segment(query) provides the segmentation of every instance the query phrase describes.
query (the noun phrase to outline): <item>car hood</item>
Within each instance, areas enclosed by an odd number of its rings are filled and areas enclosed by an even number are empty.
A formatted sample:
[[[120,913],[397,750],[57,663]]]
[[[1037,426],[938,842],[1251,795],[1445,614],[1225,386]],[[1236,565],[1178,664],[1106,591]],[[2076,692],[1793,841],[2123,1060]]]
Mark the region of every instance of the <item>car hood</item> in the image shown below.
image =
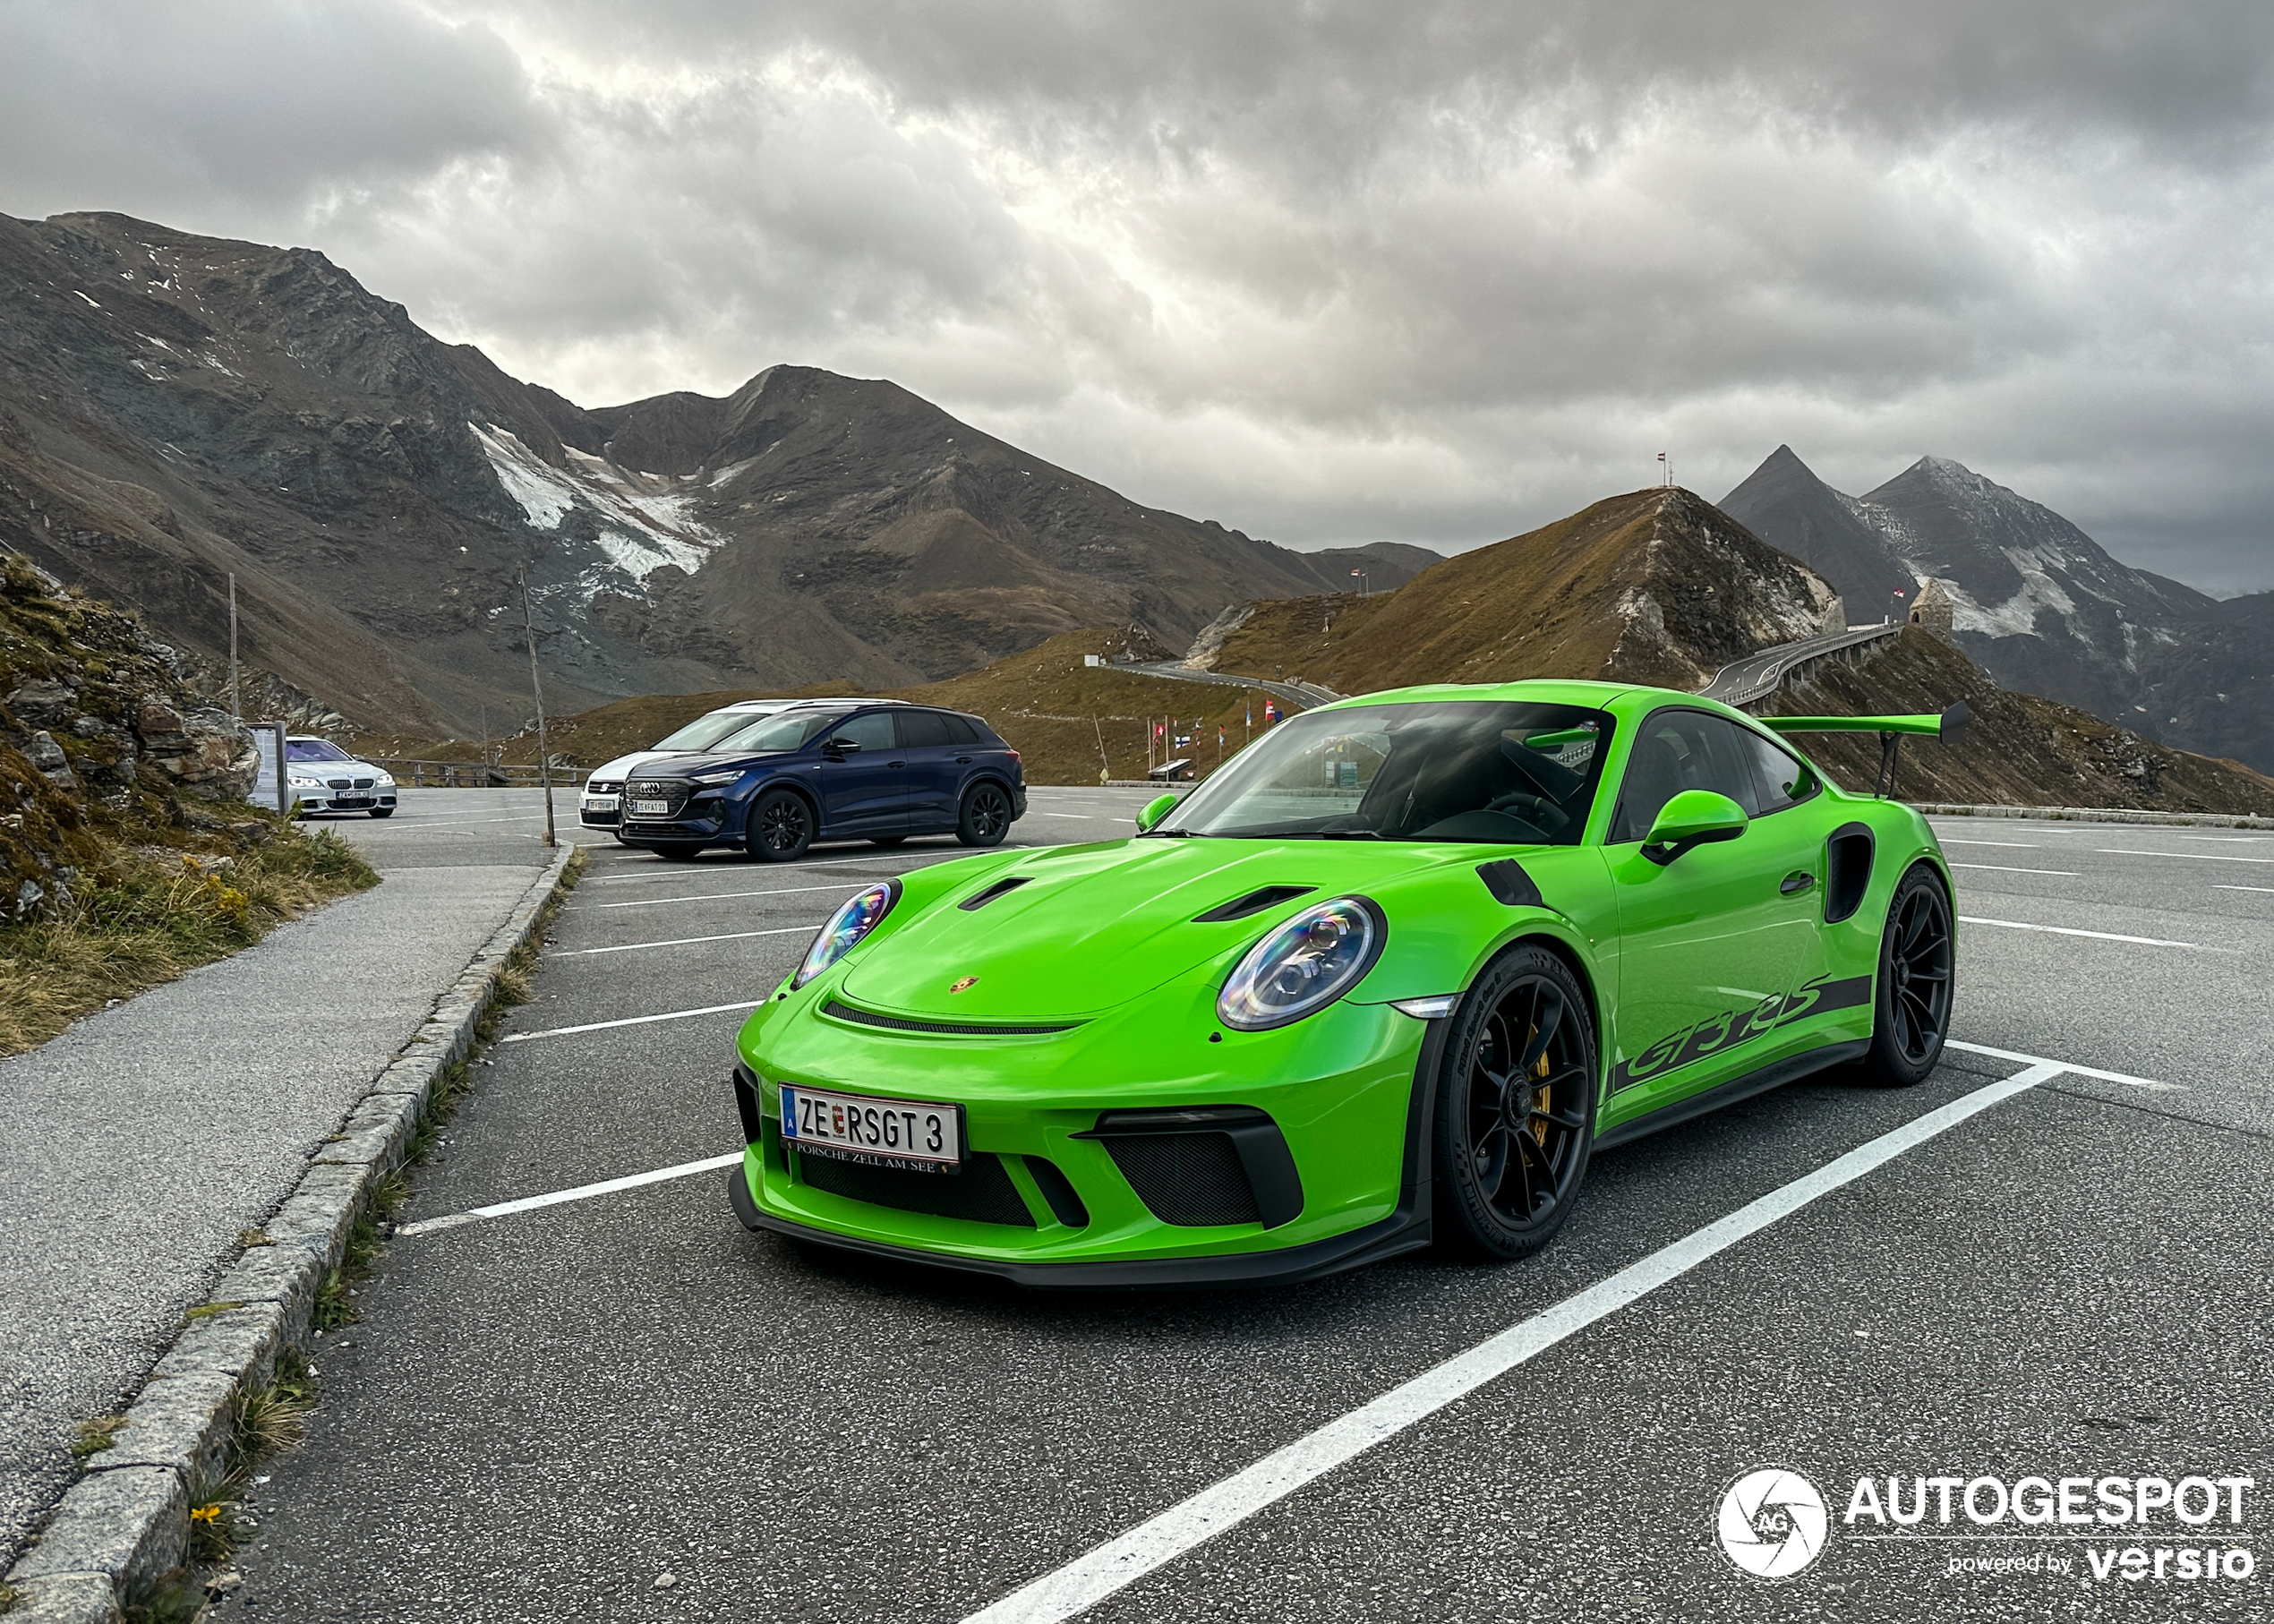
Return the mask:
[[[636,771],[638,775],[663,778],[687,777],[700,773],[713,773],[732,768],[747,769],[783,760],[796,753],[790,751],[757,752],[706,752],[650,756],[641,759]]]
[[[321,762],[288,762],[286,768],[287,779],[296,776],[324,781],[333,777],[379,776],[389,775],[386,769],[366,761],[357,759],[347,761]]]
[[[634,772],[645,764],[666,758],[651,752],[637,752],[618,757],[594,769],[586,775],[587,780],[595,779],[605,781],[620,780]]]
[[[1508,849],[1429,844],[1154,837],[1044,850],[956,877],[940,894],[909,899],[915,910],[855,952],[840,988],[847,999],[879,1012],[974,1021],[1086,1017],[1110,1010],[1212,961],[1225,967],[1282,921],[1313,903],[1355,891],[1375,898],[1389,913],[1392,948],[1400,941],[1400,900],[1450,884],[1492,908],[1474,869]],[[1198,917],[1268,886],[1310,887],[1306,893],[1237,919],[1201,922]],[[973,910],[964,904],[1013,879],[1022,882]],[[1446,910],[1406,910],[1409,919]]]

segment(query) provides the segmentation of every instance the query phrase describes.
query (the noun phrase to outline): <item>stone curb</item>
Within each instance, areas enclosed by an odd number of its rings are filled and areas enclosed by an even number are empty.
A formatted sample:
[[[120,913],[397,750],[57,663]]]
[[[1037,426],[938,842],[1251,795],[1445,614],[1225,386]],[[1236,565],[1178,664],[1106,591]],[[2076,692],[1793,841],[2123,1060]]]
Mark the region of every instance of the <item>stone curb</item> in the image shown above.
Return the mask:
[[[320,1286],[344,1255],[355,1219],[404,1158],[438,1075],[468,1052],[509,957],[531,938],[577,848],[563,846],[495,934],[475,954],[402,1051],[380,1073],[336,1133],[317,1149],[303,1178],[264,1227],[269,1244],[249,1246],[218,1278],[131,1406],[112,1449],[92,1457],[32,1544],[8,1572],[20,1597],[7,1617],[22,1624],[117,1624],[122,1607],[183,1562],[188,1548],[189,1506],[225,1456],[242,1394],[270,1379],[279,1353],[308,1346]]]
[[[2146,825],[2164,825],[2265,829],[2274,829],[2274,817],[2247,815],[2169,813],[2124,808],[2095,808],[1911,803],[1917,812],[1934,816]]]

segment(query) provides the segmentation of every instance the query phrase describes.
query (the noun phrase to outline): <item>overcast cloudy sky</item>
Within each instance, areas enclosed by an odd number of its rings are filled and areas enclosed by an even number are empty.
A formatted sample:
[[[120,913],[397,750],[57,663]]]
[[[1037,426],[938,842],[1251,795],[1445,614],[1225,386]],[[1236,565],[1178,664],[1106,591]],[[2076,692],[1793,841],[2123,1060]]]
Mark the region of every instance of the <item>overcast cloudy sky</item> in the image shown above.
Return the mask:
[[[1388,538],[1474,546],[1653,479],[1663,448],[1688,486],[1717,498],[1782,440],[1842,488],[1862,491],[1927,451],[1951,457],[2065,511],[2124,557],[2219,591],[2274,585],[2274,4],[1965,0],[1261,4],[1230,0],[526,4],[0,0],[0,211],[123,210],[190,230],[318,246],[440,336],[478,343],[509,371],[593,405],[683,387],[721,394],[778,360],[893,378],[988,430],[1150,501],[1301,546]]]

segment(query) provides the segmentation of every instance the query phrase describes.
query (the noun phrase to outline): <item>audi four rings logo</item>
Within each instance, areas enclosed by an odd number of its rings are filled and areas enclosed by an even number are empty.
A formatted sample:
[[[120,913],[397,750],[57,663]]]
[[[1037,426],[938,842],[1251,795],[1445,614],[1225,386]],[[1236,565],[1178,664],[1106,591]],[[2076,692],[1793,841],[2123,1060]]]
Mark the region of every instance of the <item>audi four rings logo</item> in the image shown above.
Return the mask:
[[[1829,1522],[1826,1502],[1808,1479],[1784,1468],[1766,1467],[1746,1474],[1729,1485],[1720,1500],[1716,1531],[1723,1551],[1736,1566],[1761,1578],[1780,1579],[1800,1573],[1814,1561],[1825,1544]]]

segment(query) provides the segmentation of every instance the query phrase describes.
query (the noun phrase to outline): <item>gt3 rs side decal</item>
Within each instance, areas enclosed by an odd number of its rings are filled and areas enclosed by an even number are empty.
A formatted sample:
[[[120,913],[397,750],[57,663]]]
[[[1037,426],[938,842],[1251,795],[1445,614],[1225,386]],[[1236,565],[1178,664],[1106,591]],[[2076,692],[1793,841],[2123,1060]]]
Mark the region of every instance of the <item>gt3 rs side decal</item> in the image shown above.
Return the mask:
[[[1725,1011],[1663,1038],[1612,1069],[1610,1091],[1614,1095],[1714,1053],[1740,1045],[1776,1028],[1806,1017],[1867,1004],[1871,997],[1871,977],[1862,976],[1840,979],[1820,979],[1790,993],[1774,994],[1751,1009]]]

